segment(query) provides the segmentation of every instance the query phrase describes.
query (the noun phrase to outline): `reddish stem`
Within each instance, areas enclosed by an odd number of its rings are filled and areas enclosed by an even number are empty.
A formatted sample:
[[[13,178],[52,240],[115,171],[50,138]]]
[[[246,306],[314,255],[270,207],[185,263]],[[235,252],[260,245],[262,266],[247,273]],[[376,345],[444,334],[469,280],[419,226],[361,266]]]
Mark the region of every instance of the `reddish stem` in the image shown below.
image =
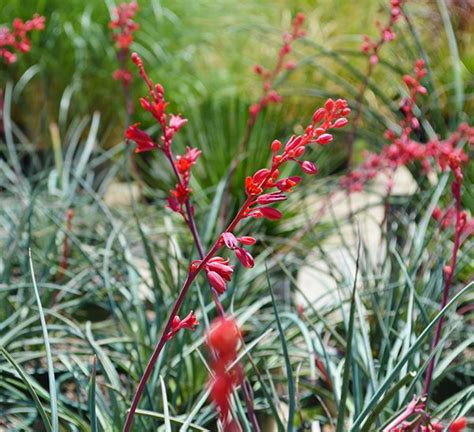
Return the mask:
[[[391,432],[395,430],[397,426],[398,426],[406,420],[411,416],[416,413],[423,409],[424,409],[425,404],[422,400],[420,405],[420,398],[415,396],[412,400],[407,406],[405,410],[384,428],[383,432]]]
[[[456,221],[454,239],[454,243],[451,258],[449,270],[445,272],[445,281],[442,298],[439,310],[442,310],[448,302],[450,289],[452,284],[452,280],[457,261],[457,255],[459,250],[462,231],[461,205],[460,184],[459,180],[455,180],[453,187],[455,190],[453,194],[456,202]],[[428,365],[423,391],[423,396],[429,397],[435,363],[436,356],[433,355]],[[431,347],[431,352],[435,351],[439,342],[444,321],[444,315],[438,321],[436,325],[435,332]]]
[[[162,333],[159,341],[155,348],[137,388],[124,426],[123,432],[129,432],[132,425],[134,416],[148,379],[151,374],[161,352],[166,342],[166,336],[169,332],[171,328],[173,319],[177,314],[190,286],[197,276],[207,263],[218,251],[222,246],[219,236],[215,243],[207,254],[202,260],[194,271],[190,270],[181,290],[174,306],[168,318],[167,323]],[[245,216],[254,198],[253,196],[248,196],[243,204],[237,214],[224,232],[232,232],[238,224]],[[263,186],[271,177],[274,172],[286,159],[283,158],[278,165],[273,167],[261,182]],[[244,383],[243,391],[245,395],[246,388]]]

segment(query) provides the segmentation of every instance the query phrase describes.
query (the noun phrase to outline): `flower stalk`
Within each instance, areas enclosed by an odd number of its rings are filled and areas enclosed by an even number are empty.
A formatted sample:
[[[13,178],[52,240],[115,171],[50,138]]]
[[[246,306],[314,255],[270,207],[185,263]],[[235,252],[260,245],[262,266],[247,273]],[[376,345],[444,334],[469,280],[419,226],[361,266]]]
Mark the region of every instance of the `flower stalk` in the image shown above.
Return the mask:
[[[123,430],[129,432],[135,413],[149,377],[167,340],[167,336],[172,329],[173,321],[179,310],[189,289],[201,270],[205,270],[212,287],[220,294],[226,290],[226,281],[230,280],[234,268],[228,265],[228,261],[216,255],[219,250],[226,247],[234,251],[243,265],[249,268],[253,266],[253,259],[247,251],[238,245],[253,244],[255,239],[248,237],[235,238],[233,232],[242,220],[249,217],[276,220],[282,216],[277,209],[266,205],[286,199],[286,194],[301,182],[301,177],[294,177],[279,179],[280,173],[279,168],[284,164],[291,161],[299,164],[304,173],[313,174],[317,171],[309,161],[298,160],[305,153],[305,146],[314,143],[325,145],[332,141],[332,136],[327,130],[343,127],[347,123],[346,118],[350,111],[345,100],[340,99],[336,101],[329,99],[323,108],[318,109],[314,114],[312,124],[307,127],[304,134],[300,136],[291,136],[281,153],[282,143],[276,140],[271,144],[272,158],[271,167],[258,170],[253,176],[247,177],[245,184],[247,198],[228,226],[203,258],[192,262],[188,274],[170,314],[161,336],[154,350],[138,386]],[[134,125],[127,130],[127,137],[136,141],[138,145],[137,151],[146,151],[156,148],[163,150],[170,161],[174,161],[171,151],[171,140],[176,130],[171,124],[183,126],[184,119],[177,120],[173,114],[168,125],[164,111],[166,106],[161,85],[154,86],[148,78],[138,57],[133,55],[134,62],[139,66],[142,76],[148,84],[152,100],[142,100],[142,106],[154,115],[162,125],[163,135],[160,143],[156,143],[149,136]],[[183,216],[198,239],[193,216],[192,206],[188,209],[190,189],[186,180],[189,175],[189,170],[195,161],[195,157],[189,159],[181,170],[185,176],[183,181],[179,166],[175,166],[178,177],[178,185],[168,200],[169,208]],[[265,190],[277,189],[278,192],[263,194]],[[246,385],[242,382],[242,391],[246,391]]]

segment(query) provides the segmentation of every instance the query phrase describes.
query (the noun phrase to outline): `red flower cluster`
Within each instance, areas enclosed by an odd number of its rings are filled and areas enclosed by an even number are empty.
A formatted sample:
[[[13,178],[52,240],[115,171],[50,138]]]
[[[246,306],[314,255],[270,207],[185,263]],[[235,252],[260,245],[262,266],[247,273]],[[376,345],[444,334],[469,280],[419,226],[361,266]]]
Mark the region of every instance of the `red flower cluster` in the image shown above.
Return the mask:
[[[282,97],[273,88],[274,82],[279,75],[284,69],[291,70],[297,65],[292,61],[287,61],[287,56],[291,53],[293,41],[304,36],[305,32],[301,28],[304,22],[305,18],[304,14],[298,13],[294,19],[292,24],[292,28],[291,32],[285,32],[283,36],[283,44],[279,51],[278,60],[273,70],[271,71],[257,64],[254,67],[254,72],[262,78],[262,95],[259,101],[251,106],[249,110],[251,118],[254,121],[262,109],[270,103],[278,103],[282,101]]]
[[[383,147],[379,153],[365,153],[363,163],[349,174],[342,178],[342,186],[352,192],[362,191],[367,182],[376,177],[378,173],[384,173],[389,179],[389,190],[391,190],[393,173],[397,167],[416,162],[420,163],[425,172],[429,172],[436,165],[443,171],[450,167],[456,177],[461,175],[461,164],[467,161],[468,157],[462,149],[458,149],[457,145],[461,139],[466,139],[469,143],[474,143],[474,129],[463,123],[452,135],[445,140],[432,140],[425,144],[410,138],[412,132],[419,129],[420,125],[413,111],[416,103],[417,96],[426,94],[426,88],[421,85],[420,81],[426,74],[423,60],[418,60],[415,65],[415,76],[405,75],[403,78],[410,95],[402,100],[401,107],[403,118],[400,123],[401,132],[398,134],[391,130],[386,131],[385,136],[389,143]]]
[[[139,128],[139,123],[130,126],[126,132],[126,139],[135,141],[137,145],[136,152],[144,152],[157,149],[162,151],[170,161],[177,176],[178,182],[168,198],[168,207],[172,210],[182,215],[185,220],[187,220],[185,208],[188,204],[191,191],[189,185],[191,169],[202,152],[195,148],[187,147],[185,155],[178,155],[175,159],[171,149],[172,141],[175,134],[186,124],[187,120],[179,115],[170,114],[168,118],[166,113],[166,109],[168,105],[164,97],[164,88],[159,84],[154,85],[148,76],[144,68],[141,58],[136,53],[132,53],[132,61],[138,66],[140,73],[148,88],[149,97],[142,97],[140,101],[142,108],[151,113],[159,123],[163,132],[158,143],[148,134]]]
[[[109,26],[112,32],[112,39],[116,42],[116,46],[118,50],[118,54],[117,54],[120,66],[113,74],[113,78],[121,82],[125,87],[129,86],[133,76],[126,66],[130,46],[133,41],[133,33],[139,28],[138,24],[134,22],[135,15],[138,10],[138,5],[135,0],[129,3],[122,3],[113,11],[114,18],[110,21]]]
[[[310,175],[317,174],[317,169],[314,163],[310,161],[302,161],[298,159],[304,154],[306,145],[314,143],[325,145],[332,141],[333,136],[326,131],[332,128],[341,128],[348,123],[346,116],[350,113],[347,102],[341,99],[336,100],[328,99],[324,107],[317,110],[313,116],[313,123],[306,128],[304,136],[292,136],[285,146],[281,154],[282,143],[276,139],[271,146],[273,156],[271,169],[260,169],[252,176],[247,177],[245,184],[247,196],[252,197],[250,204],[244,213],[242,217],[266,218],[270,220],[278,220],[281,216],[281,212],[267,205],[286,200],[286,194],[301,182],[302,178],[298,176],[292,176],[287,178],[279,179],[280,174],[279,167],[288,160],[299,164],[303,172]],[[277,189],[278,191],[262,194],[266,190]]]
[[[233,428],[234,424],[230,418],[230,404],[229,400],[233,387],[238,381],[239,376],[241,373],[238,366],[231,368],[230,365],[237,357],[237,350],[240,338],[240,331],[236,321],[232,318],[217,318],[211,326],[207,339],[207,343],[213,354],[213,360],[212,364],[213,376],[210,384],[211,390],[210,395],[214,403],[219,410],[222,421],[227,428],[224,430],[229,430]]]
[[[40,31],[45,28],[45,17],[35,14],[31,20],[24,22],[19,18],[14,19],[11,31],[6,27],[0,28],[0,57],[3,58],[6,63],[10,64],[16,62],[18,56],[12,51],[16,50],[22,53],[28,53],[31,49],[31,42],[28,37],[28,33],[35,30]]]
[[[420,426],[421,432],[441,432],[445,431],[450,432],[461,432],[465,430],[467,426],[467,421],[465,417],[462,417],[455,420],[447,427],[442,424],[438,422],[431,422],[425,425]],[[413,429],[413,422],[406,422],[406,423],[394,429],[389,432],[406,432]]]
[[[351,112],[346,101],[341,99],[336,100],[328,99],[323,107],[314,112],[312,124],[307,127],[304,134],[300,136],[292,136],[281,151],[283,144],[276,139],[270,146],[273,153],[271,167],[258,170],[252,177],[247,177],[245,184],[246,191],[248,198],[231,224],[217,242],[209,259],[192,261],[190,272],[197,272],[202,269],[206,271],[209,282],[220,295],[226,291],[226,282],[230,281],[234,267],[229,264],[229,259],[213,256],[216,251],[223,246],[233,251],[240,262],[247,268],[253,268],[254,260],[251,254],[241,246],[255,245],[256,239],[248,236],[236,237],[232,232],[240,220],[249,217],[276,220],[280,219],[282,215],[280,211],[270,205],[287,199],[286,194],[301,182],[302,178],[295,176],[279,179],[280,173],[279,169],[284,163],[291,161],[299,164],[303,172],[307,174],[317,174],[317,169],[313,162],[298,159],[304,154],[306,145],[317,143],[324,146],[334,138],[328,131],[333,128],[341,128],[347,124],[346,116]],[[262,192],[276,188],[277,191]]]
[[[196,326],[200,324],[199,323],[192,310],[186,317],[181,320],[178,315],[174,316],[171,326],[172,326],[171,331],[166,335],[165,340],[168,341],[181,329],[188,329],[194,331]]]
[[[401,7],[403,0],[390,0],[390,17],[388,21],[385,25],[381,25],[378,21],[376,24],[380,31],[380,38],[374,42],[369,36],[365,35],[361,47],[361,51],[370,56],[370,64],[374,65],[378,63],[379,58],[378,54],[381,47],[386,43],[395,39],[396,35],[393,28],[396,22],[398,21],[402,14]]]

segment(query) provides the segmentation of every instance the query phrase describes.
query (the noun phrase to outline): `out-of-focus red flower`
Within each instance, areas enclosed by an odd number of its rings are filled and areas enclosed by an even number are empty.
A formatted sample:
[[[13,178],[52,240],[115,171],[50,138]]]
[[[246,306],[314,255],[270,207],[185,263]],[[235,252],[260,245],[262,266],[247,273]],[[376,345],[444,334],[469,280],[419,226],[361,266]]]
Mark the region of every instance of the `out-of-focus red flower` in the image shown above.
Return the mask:
[[[262,80],[262,93],[258,102],[250,106],[249,111],[250,117],[249,121],[253,123],[263,108],[270,104],[276,104],[282,102],[283,98],[273,87],[276,80],[284,70],[292,70],[296,67],[296,63],[292,60],[287,60],[287,56],[292,52],[292,44],[295,40],[304,36],[305,32],[302,28],[305,19],[304,14],[298,12],[293,21],[291,31],[283,33],[283,43],[278,54],[278,58],[273,70],[269,70],[258,64],[253,66],[253,70]]]
[[[467,421],[466,417],[462,417],[455,420],[449,425],[448,430],[450,432],[460,432],[467,428]]]
[[[27,34],[32,31],[39,31],[44,30],[46,18],[37,14],[35,14],[31,19],[24,22],[19,18],[15,18],[12,23],[12,29],[10,30],[6,27],[0,28],[0,56],[8,65],[17,61],[17,56],[13,51],[15,50],[25,54],[31,50],[31,42]]]
[[[220,360],[227,362],[234,358],[235,358],[240,338],[240,330],[234,318],[217,318],[211,326],[207,338],[207,344],[217,355]]]
[[[117,55],[120,67],[120,68],[113,73],[113,78],[118,81],[122,82],[123,88],[128,88],[132,80],[132,76],[127,67],[127,63],[130,47],[133,42],[133,33],[140,27],[134,20],[136,14],[138,10],[138,5],[136,1],[132,1],[129,3],[122,3],[114,9],[112,18],[109,23],[109,27],[111,30],[111,38],[115,41],[115,45],[118,50]]]

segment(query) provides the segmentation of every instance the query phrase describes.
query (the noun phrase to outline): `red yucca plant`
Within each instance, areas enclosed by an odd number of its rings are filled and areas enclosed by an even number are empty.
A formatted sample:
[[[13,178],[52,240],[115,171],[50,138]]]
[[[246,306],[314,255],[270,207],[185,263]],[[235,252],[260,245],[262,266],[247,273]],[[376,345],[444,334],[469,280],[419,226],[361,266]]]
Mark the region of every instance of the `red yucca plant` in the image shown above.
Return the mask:
[[[204,271],[211,287],[211,291],[220,318],[212,327],[208,340],[214,357],[213,366],[215,375],[211,382],[211,395],[220,413],[223,424],[228,428],[236,427],[229,415],[228,399],[234,385],[239,381],[246,402],[249,418],[255,430],[259,430],[250,395],[241,370],[238,366],[229,370],[226,366],[233,361],[238,346],[239,332],[234,320],[227,316],[219,299],[219,295],[225,292],[227,282],[231,280],[234,267],[228,259],[217,254],[226,248],[233,252],[242,265],[247,268],[254,267],[254,259],[246,247],[257,242],[253,236],[236,234],[239,223],[246,218],[263,218],[274,221],[282,218],[282,213],[272,205],[287,199],[287,194],[303,180],[299,175],[281,179],[280,170],[283,165],[293,162],[299,165],[303,173],[311,175],[318,173],[313,161],[302,160],[307,145],[314,144],[326,145],[332,141],[331,129],[345,127],[350,110],[346,101],[341,99],[335,101],[330,99],[314,113],[312,121],[299,136],[294,135],[284,145],[278,140],[273,141],[270,146],[272,155],[270,167],[259,170],[245,180],[246,199],[226,229],[215,241],[209,251],[204,252],[194,219],[194,209],[190,200],[191,190],[189,186],[190,172],[201,152],[197,149],[188,147],[184,155],[175,156],[172,147],[173,137],[188,121],[179,115],[166,114],[167,103],[164,96],[164,88],[159,84],[154,84],[147,75],[140,57],[134,53],[132,58],[148,88],[149,96],[140,99],[141,107],[152,115],[161,127],[161,137],[154,139],[136,124],[129,127],[126,133],[127,140],[132,140],[137,144],[136,152],[157,150],[162,152],[169,162],[177,181],[176,187],[169,193],[168,208],[181,215],[194,238],[201,259],[192,261],[185,281],[170,313],[163,331],[139,384],[124,426],[124,431],[130,430],[138,404],[148,379],[163,347],[181,329],[193,330],[198,322],[191,311],[183,321],[178,316],[179,309],[194,280]]]
[[[395,172],[397,168],[419,162],[424,175],[438,168],[442,172],[450,170],[453,176],[451,186],[454,206],[444,211],[437,206],[432,216],[440,223],[441,228],[446,229],[454,224],[454,236],[453,247],[449,264],[444,267],[444,287],[439,309],[442,310],[448,303],[454,271],[457,263],[457,257],[461,244],[466,238],[474,233],[474,219],[468,217],[467,212],[462,208],[461,189],[464,177],[463,168],[469,159],[467,154],[463,149],[463,143],[474,144],[474,128],[462,123],[448,138],[442,140],[437,138],[423,144],[411,136],[420,129],[420,122],[414,114],[417,96],[426,94],[426,89],[420,82],[426,74],[423,60],[418,60],[415,65],[414,75],[405,75],[403,79],[408,91],[408,96],[402,100],[401,107],[403,118],[400,123],[400,133],[389,129],[384,135],[389,142],[377,153],[366,152],[363,163],[358,167],[342,178],[342,186],[352,193],[361,191],[370,180],[381,174],[387,176],[386,204],[388,202],[393,186]],[[431,421],[430,416],[426,409],[435,365],[435,355],[428,363],[422,395],[414,397],[403,412],[392,421],[384,430],[402,432],[412,430],[418,424],[422,431],[430,431],[445,430],[442,425]],[[435,351],[439,343],[443,326],[444,316],[436,324],[431,350]],[[465,419],[461,418],[452,423],[448,431],[461,431],[465,425]],[[413,415],[417,415],[414,420],[408,421]]]

